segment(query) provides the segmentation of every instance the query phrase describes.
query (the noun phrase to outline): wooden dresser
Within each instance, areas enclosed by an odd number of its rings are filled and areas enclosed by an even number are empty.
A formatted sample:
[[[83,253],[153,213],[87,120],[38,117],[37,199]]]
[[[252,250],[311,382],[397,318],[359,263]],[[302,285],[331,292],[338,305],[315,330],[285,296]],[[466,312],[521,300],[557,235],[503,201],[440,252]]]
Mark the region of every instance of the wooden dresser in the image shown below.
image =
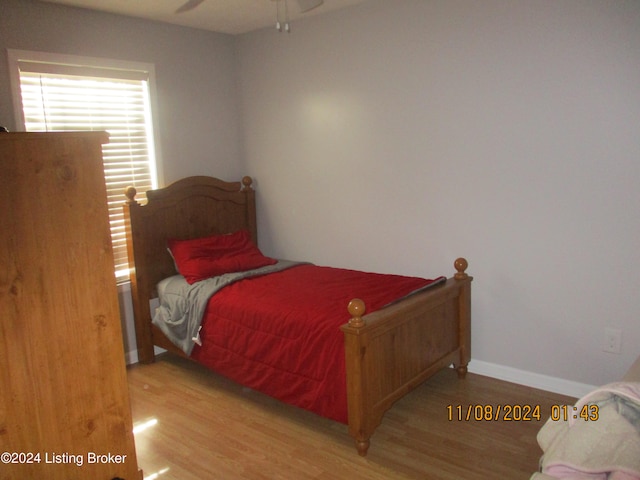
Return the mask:
[[[110,235],[102,159],[102,144],[108,142],[108,134],[99,132],[66,133],[0,133],[0,456],[0,480],[48,479],[142,480],[142,473],[137,466]]]

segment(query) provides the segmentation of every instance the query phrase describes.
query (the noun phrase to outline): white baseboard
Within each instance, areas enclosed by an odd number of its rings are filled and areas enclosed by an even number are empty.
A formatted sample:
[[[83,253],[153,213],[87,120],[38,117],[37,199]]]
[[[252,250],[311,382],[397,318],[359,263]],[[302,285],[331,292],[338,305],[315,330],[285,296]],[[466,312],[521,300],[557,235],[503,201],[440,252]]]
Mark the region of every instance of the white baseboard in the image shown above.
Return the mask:
[[[138,355],[137,350],[136,350],[129,352],[125,352],[125,357],[126,365],[130,365],[138,363]]]
[[[596,388],[595,386],[580,383],[513,368],[478,360],[471,360],[468,367],[469,372],[535,388],[573,397],[578,398],[582,397]]]
[[[129,352],[125,352],[125,357],[126,365],[130,365],[138,363],[139,359],[138,353],[137,349]],[[155,355],[158,355],[165,352],[167,351],[157,346],[154,346],[154,351]]]
[[[469,372],[539,389],[573,397],[580,398],[597,388],[591,385],[571,381],[504,366],[478,360],[473,360],[469,363],[468,370]],[[138,363],[138,355],[137,350],[126,353],[126,361],[127,365]],[[156,355],[166,351],[158,347],[154,347]]]

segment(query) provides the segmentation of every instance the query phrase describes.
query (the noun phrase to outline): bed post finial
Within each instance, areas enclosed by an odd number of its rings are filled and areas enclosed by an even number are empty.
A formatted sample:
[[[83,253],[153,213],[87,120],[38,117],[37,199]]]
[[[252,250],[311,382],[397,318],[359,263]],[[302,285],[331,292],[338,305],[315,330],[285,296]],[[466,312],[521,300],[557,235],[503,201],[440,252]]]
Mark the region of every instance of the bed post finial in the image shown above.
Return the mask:
[[[245,176],[242,178],[242,182],[243,186],[242,191],[245,191],[252,190],[252,186],[251,188],[252,182],[252,178],[249,176]]]
[[[457,273],[453,277],[457,280],[467,279],[468,275],[465,271],[468,267],[468,263],[466,259],[461,257],[457,259],[456,259],[454,263],[454,266],[457,271]]]
[[[137,203],[135,199],[135,195],[137,194],[137,190],[132,186],[127,186],[129,187],[126,187],[124,192],[127,199],[126,203],[128,204]]]
[[[362,317],[366,310],[364,302],[361,299],[355,298],[349,302],[348,307],[348,313],[353,316],[348,322],[350,326],[358,328],[364,326],[365,322]]]

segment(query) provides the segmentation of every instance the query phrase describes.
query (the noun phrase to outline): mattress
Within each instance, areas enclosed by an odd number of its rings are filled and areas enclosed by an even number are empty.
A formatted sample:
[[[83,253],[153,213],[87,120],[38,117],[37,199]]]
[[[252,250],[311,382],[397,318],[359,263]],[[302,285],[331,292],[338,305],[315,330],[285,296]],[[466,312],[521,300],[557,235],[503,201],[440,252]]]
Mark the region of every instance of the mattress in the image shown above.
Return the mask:
[[[310,264],[298,264],[282,270],[262,275],[248,276],[224,286],[209,297],[191,353],[191,358],[213,370],[239,383],[285,402],[343,423],[347,423],[347,408],[344,341],[340,326],[348,322],[350,316],[347,310],[348,302],[354,298],[362,299],[370,313],[407,296],[445,281],[444,276],[432,279],[372,273],[318,266]]]

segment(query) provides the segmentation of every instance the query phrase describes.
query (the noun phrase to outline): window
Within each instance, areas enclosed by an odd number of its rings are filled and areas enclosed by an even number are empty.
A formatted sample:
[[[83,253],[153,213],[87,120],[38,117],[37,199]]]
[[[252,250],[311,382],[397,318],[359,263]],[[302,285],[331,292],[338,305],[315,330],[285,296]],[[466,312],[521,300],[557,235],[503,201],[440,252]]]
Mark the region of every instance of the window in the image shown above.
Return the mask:
[[[151,110],[151,91],[153,76],[153,65],[10,50],[9,58],[18,128],[23,127],[27,131],[105,130],[110,134],[110,142],[103,146],[104,165],[116,275],[118,281],[128,280],[129,276],[123,211],[124,189],[131,184],[138,192],[137,198],[144,200],[146,191],[158,187]]]

